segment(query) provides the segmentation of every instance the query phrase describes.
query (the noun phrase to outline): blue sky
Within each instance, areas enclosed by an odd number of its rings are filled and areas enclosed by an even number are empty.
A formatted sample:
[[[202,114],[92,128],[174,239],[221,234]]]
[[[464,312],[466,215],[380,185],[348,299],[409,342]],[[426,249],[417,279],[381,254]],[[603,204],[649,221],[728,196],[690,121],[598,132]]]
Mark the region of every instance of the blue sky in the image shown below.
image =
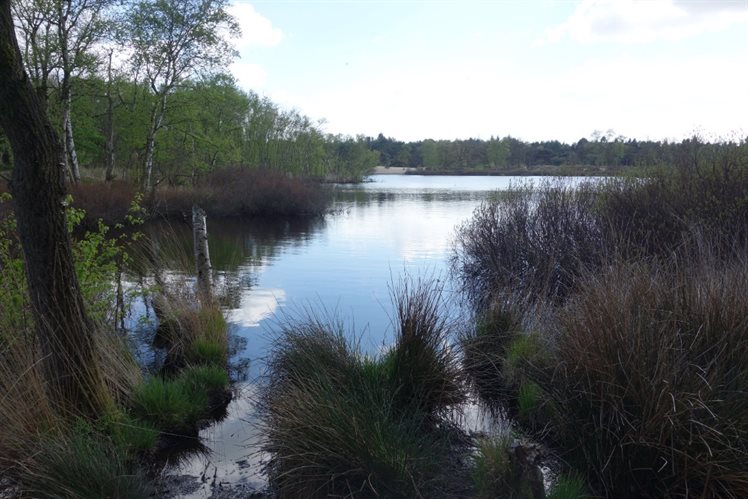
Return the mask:
[[[695,0],[463,1],[249,1],[237,0],[231,10],[241,24],[244,36],[235,42],[242,57],[231,68],[241,86],[272,98],[285,107],[295,108],[315,119],[325,119],[324,129],[332,133],[376,135],[380,132],[403,140],[469,138],[511,135],[526,140],[557,139],[568,142],[591,136],[597,130],[640,139],[677,139],[697,133],[709,139],[743,137],[748,133],[748,0],[722,1]]]

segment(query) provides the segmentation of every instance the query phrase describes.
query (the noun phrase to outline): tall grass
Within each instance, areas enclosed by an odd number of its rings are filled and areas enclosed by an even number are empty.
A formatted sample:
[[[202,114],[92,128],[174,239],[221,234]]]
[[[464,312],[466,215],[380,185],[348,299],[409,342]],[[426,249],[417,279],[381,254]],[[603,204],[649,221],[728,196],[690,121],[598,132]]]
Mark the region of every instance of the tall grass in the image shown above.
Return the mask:
[[[181,219],[189,219],[193,204],[199,204],[210,216],[277,217],[304,217],[321,215],[327,210],[330,198],[326,189],[320,184],[306,179],[292,177],[281,172],[252,169],[223,169],[208,174],[198,180],[194,185],[160,185],[143,203],[151,216]],[[99,218],[108,224],[121,223],[127,214],[130,204],[135,197],[137,190],[133,184],[121,181],[109,183],[97,182],[80,184],[71,188],[75,206],[86,210],[85,226],[94,229]]]
[[[520,296],[522,301],[549,300],[559,303],[576,290],[578,279],[583,272],[603,267],[619,257],[667,258],[674,253],[684,254],[692,247],[706,241],[717,251],[729,253],[746,246],[748,239],[748,154],[728,160],[717,158],[705,166],[657,172],[648,178],[616,178],[574,185],[558,180],[514,187],[494,200],[483,204],[476,209],[471,219],[458,228],[451,264],[454,274],[471,300],[482,310],[507,295]]]
[[[539,297],[546,297],[555,300],[563,299],[573,290],[576,278],[585,266],[602,264],[607,253],[602,231],[594,216],[594,206],[598,197],[595,184],[588,182],[574,186],[562,180],[544,181],[537,186],[529,184],[514,187],[493,201],[481,204],[475,211],[471,219],[458,228],[451,266],[466,293],[479,308],[484,309],[501,294],[509,293],[533,300]]]
[[[519,189],[476,210],[474,218],[459,229],[452,268],[478,310],[478,326],[463,337],[464,364],[476,393],[496,399],[524,430],[552,446],[564,464],[582,474],[594,493],[611,497],[748,497],[748,490],[748,328],[748,156],[738,155],[679,165],[676,170],[638,179],[615,179],[595,184],[583,184],[578,194],[548,183],[535,191]]]
[[[73,499],[110,498],[115,499],[145,499],[153,496],[153,488],[151,482],[142,471],[124,456],[109,442],[76,428],[71,434],[61,434],[40,438],[30,460],[26,463],[20,487],[21,492],[27,496],[42,499],[55,499],[63,497]]]
[[[529,374],[562,409],[555,413],[553,435],[568,452],[565,458],[587,473],[592,483],[597,484],[610,496],[631,493],[663,496],[742,497],[748,494],[748,370],[745,360],[748,356],[748,262],[744,259],[724,264],[709,260],[677,264],[674,270],[655,264],[624,262],[598,275],[588,276],[581,290],[560,313],[555,358],[558,363],[554,370],[540,373],[528,367]]]
[[[620,252],[630,257],[668,255],[674,252],[687,251],[689,246],[694,244],[694,238],[706,238],[715,249],[730,251],[735,244],[744,245],[748,238],[748,158],[741,158],[744,163],[721,169],[678,170],[666,173],[660,172],[646,179],[619,179],[606,182],[601,186],[597,217],[606,240]]]
[[[281,333],[269,361],[268,376],[261,402],[262,425],[265,436],[263,450],[271,456],[266,468],[272,488],[279,497],[455,497],[464,489],[466,468],[462,456],[467,442],[448,417],[448,408],[464,399],[455,355],[449,347],[441,316],[440,290],[411,282],[400,288],[398,295],[398,338],[391,350],[375,358],[363,356],[347,338],[342,325],[313,319],[287,325]]]

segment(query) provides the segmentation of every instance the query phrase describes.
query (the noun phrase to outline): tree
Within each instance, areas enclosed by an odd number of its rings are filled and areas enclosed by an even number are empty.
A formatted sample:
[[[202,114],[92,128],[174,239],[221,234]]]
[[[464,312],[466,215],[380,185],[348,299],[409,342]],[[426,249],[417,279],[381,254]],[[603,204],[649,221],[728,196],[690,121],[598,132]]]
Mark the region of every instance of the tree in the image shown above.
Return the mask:
[[[49,95],[49,83],[52,72],[57,68],[57,38],[52,21],[55,9],[53,0],[17,0],[12,3],[13,14],[16,20],[16,24],[22,37],[23,59],[26,69],[37,91],[46,112]]]
[[[151,105],[141,185],[144,190],[152,189],[152,174],[157,133],[163,128],[171,95],[179,84],[188,78],[202,75],[227,62],[236,54],[221,34],[226,33],[233,35],[238,33],[238,25],[226,10],[228,0],[157,0],[137,2],[130,15],[127,35],[133,49],[132,63],[144,79],[154,97]]]
[[[17,0],[14,4],[14,12],[23,37],[26,66],[40,94],[46,101],[49,93],[49,78],[57,75],[59,95],[61,106],[61,120],[63,136],[63,156],[72,181],[76,183],[80,181],[80,169],[75,144],[71,114],[72,102],[72,83],[75,77],[92,68],[95,59],[91,54],[91,47],[104,36],[109,27],[104,18],[104,11],[112,4],[112,0]]]
[[[29,292],[39,341],[44,355],[43,360],[50,397],[63,414],[96,416],[101,413],[110,400],[95,353],[92,324],[88,316],[74,268],[70,237],[67,230],[65,214],[63,172],[60,166],[62,147],[39,98],[24,70],[11,16],[10,0],[0,0],[0,125],[4,130],[13,150],[14,164],[10,186],[13,196],[19,234],[24,253]]]
[[[74,182],[78,183],[80,179],[80,170],[75,145],[71,115],[72,101],[72,80],[76,73],[81,71],[90,66],[91,58],[89,52],[91,46],[101,38],[107,29],[107,24],[103,16],[103,12],[112,0],[55,0],[56,6],[54,21],[57,27],[59,56],[60,62],[60,98],[62,105],[62,114],[64,141],[63,140],[64,157]]]

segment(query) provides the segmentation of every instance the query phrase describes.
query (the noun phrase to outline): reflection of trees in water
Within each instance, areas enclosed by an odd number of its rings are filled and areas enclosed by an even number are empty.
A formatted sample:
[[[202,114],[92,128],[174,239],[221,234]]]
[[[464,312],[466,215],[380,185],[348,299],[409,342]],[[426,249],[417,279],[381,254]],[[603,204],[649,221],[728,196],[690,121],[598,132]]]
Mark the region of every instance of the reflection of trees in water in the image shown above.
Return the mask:
[[[276,259],[284,248],[295,248],[307,246],[314,235],[322,230],[326,222],[323,218],[307,219],[269,220],[232,218],[228,219],[208,219],[209,248],[212,266],[215,273],[215,291],[221,305],[230,309],[240,308],[242,292],[256,286],[258,271],[270,261]],[[130,272],[136,280],[144,276],[148,278],[169,274],[194,275],[193,238],[191,225],[187,222],[156,221],[146,224],[142,230],[144,236],[133,250],[133,264]]]
[[[211,262],[214,269],[219,272],[235,272],[244,267],[260,266],[277,255],[280,248],[302,246],[309,242],[313,235],[321,230],[325,223],[324,218],[310,219],[278,220],[228,219],[208,219],[208,228]],[[147,261],[155,261],[167,269],[188,272],[193,271],[192,229],[189,223],[151,222],[142,229],[146,237],[142,241],[140,250]]]
[[[346,205],[363,207],[374,204],[381,205],[389,204],[395,201],[409,200],[427,203],[435,203],[454,202],[470,200],[477,200],[488,198],[495,191],[457,191],[442,189],[413,191],[409,189],[399,190],[379,191],[360,188],[336,189],[334,199],[338,206],[345,212]]]

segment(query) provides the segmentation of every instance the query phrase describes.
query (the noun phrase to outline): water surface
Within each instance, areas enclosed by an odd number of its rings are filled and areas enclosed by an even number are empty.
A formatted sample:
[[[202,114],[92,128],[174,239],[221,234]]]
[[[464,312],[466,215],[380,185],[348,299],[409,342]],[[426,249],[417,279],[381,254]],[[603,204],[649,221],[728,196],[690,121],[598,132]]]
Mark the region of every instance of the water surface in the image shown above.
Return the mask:
[[[259,457],[251,446],[255,438],[252,397],[274,334],[280,322],[309,312],[343,318],[352,336],[359,338],[362,350],[372,353],[391,343],[393,337],[391,287],[404,275],[439,278],[445,284],[445,297],[453,302],[453,312],[457,312],[457,298],[448,277],[448,260],[456,227],[468,219],[480,203],[513,184],[541,180],[533,177],[508,177],[377,175],[364,184],[334,186],[335,212],[319,220],[276,223],[230,220],[208,220],[210,252],[219,287],[225,298],[225,307],[236,351],[232,361],[249,361],[248,379],[238,385],[244,395],[230,405],[228,419],[201,433],[213,454],[188,460],[176,472],[194,476],[201,486],[189,497],[207,497],[222,483],[241,483],[248,487],[262,486],[263,481],[259,471]],[[151,235],[166,255],[177,254],[168,247],[179,244],[187,255],[191,253],[191,232],[187,223],[170,227],[169,232],[157,227]]]

